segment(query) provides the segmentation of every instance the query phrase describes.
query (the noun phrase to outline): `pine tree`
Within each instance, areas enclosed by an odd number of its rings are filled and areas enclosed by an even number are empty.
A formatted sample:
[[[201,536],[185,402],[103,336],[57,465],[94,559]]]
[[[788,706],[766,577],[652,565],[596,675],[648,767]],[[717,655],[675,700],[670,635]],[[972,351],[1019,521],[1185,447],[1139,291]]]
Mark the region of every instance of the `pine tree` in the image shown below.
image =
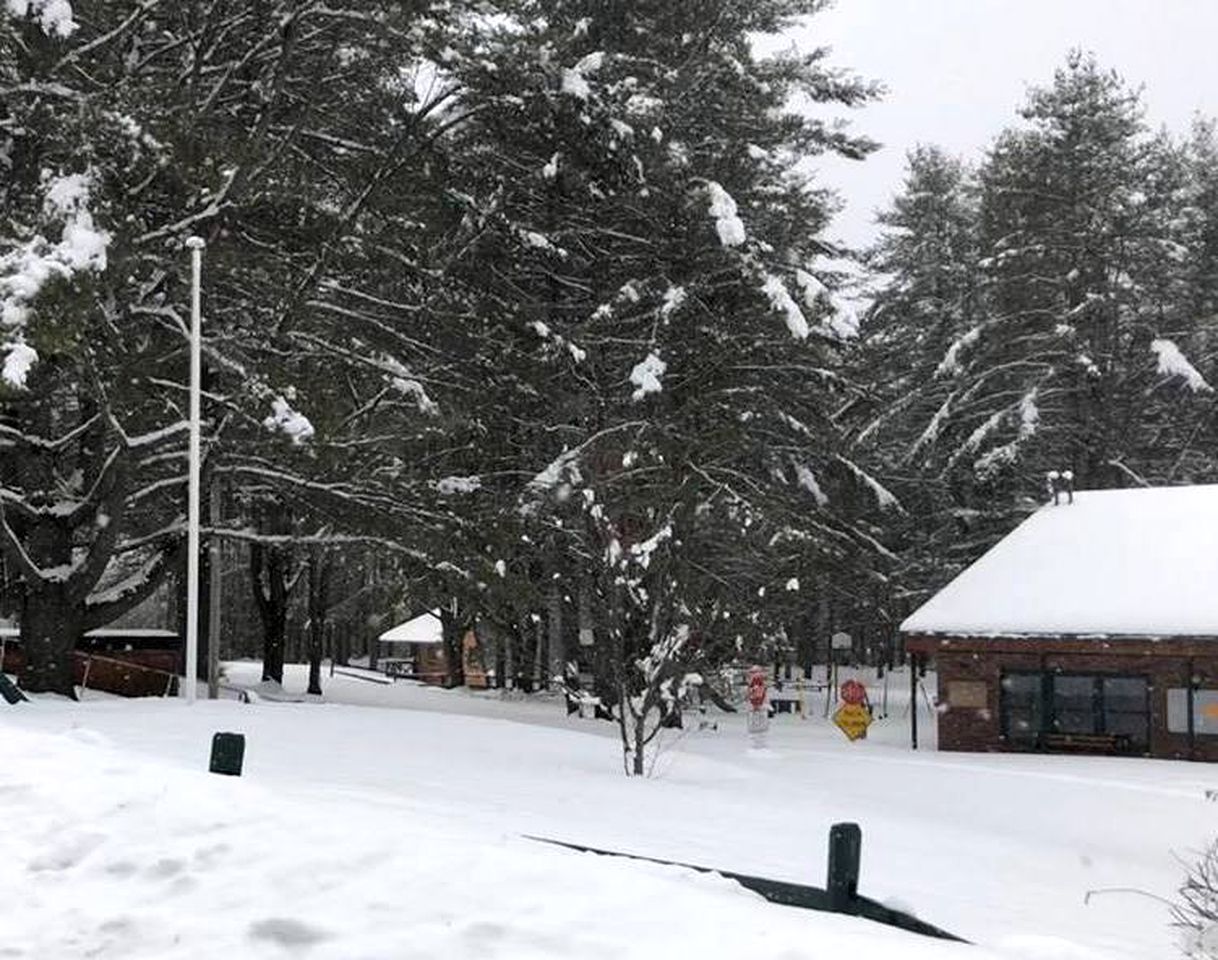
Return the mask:
[[[644,752],[699,652],[724,643],[748,652],[775,638],[800,605],[800,577],[822,564],[867,566],[875,545],[864,518],[834,512],[828,499],[837,487],[866,489],[877,513],[869,477],[841,453],[832,414],[851,396],[837,354],[843,330],[829,290],[817,277],[818,233],[831,212],[826,196],[795,171],[798,160],[829,149],[862,157],[871,145],[783,110],[796,89],[821,102],[861,103],[871,88],[824,68],[821,54],[758,59],[749,34],[779,31],[820,4],[799,2],[718,2],[617,5],[561,2],[507,4],[472,46],[446,62],[472,108],[465,132],[468,218],[481,226],[468,283],[484,325],[484,389],[497,400],[488,442],[469,463],[481,462],[480,494],[501,507],[484,546],[488,580],[496,591],[519,589],[544,597],[552,581],[570,598],[589,597],[604,695],[618,704],[629,771],[644,771]]]
[[[1165,463],[1154,438],[1187,408],[1191,391],[1209,387],[1186,373],[1191,368],[1167,334],[1174,329],[1178,305],[1162,265],[1176,250],[1170,145],[1147,134],[1138,95],[1088,57],[1074,53],[1050,87],[1034,90],[1022,115],[1028,124],[1001,135],[982,170],[981,226],[983,315],[946,350],[936,374],[946,379],[955,397],[937,416],[934,468],[978,510],[975,529],[982,544],[1007,530],[1028,505],[1037,502],[1046,469],[1071,469],[1081,487],[1117,486],[1164,476]],[[1144,395],[1163,379],[1158,371],[1169,372],[1162,403],[1146,404]]]
[[[945,565],[950,568],[971,554],[959,555],[960,518],[971,506],[935,469],[933,451],[945,416],[960,396],[954,384],[939,369],[951,344],[974,327],[980,318],[977,186],[971,169],[934,146],[922,146],[910,153],[904,190],[878,218],[882,235],[869,256],[869,265],[883,280],[863,321],[860,348],[851,355],[860,380],[867,382],[871,393],[856,441],[869,457],[879,460],[887,474],[901,479],[893,483],[908,511],[904,523],[892,525],[889,542],[901,542],[908,567],[900,577],[906,589],[918,590],[941,582]]]

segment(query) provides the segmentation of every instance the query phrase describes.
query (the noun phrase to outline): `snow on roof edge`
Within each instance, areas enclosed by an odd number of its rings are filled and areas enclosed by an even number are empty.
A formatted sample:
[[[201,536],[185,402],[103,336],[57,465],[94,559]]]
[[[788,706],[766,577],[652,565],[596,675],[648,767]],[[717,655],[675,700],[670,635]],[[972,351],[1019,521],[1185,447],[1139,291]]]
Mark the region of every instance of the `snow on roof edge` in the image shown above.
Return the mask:
[[[1078,492],[1074,504],[1044,505],[899,624],[900,633],[959,637],[1096,638],[1218,638],[1218,595],[1211,586],[1218,577],[1218,484]]]

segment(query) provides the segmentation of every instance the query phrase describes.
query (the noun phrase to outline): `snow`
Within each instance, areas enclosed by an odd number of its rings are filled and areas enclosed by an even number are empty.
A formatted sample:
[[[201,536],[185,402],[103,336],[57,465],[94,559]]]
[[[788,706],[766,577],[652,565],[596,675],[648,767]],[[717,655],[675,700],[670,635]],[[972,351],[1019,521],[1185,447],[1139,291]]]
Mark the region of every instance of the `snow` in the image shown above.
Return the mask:
[[[776,276],[767,275],[761,291],[766,295],[775,311],[782,313],[792,337],[796,339],[806,339],[810,331],[807,321],[798,305],[790,295],[784,282]]]
[[[652,351],[645,359],[634,366],[629,377],[631,383],[635,384],[637,388],[632,392],[632,398],[636,403],[649,394],[662,392],[661,378],[667,369],[667,364]]]
[[[443,640],[442,623],[439,610],[432,610],[383,632],[378,638],[379,642],[388,643],[440,644]]]
[[[892,674],[888,718],[876,720],[867,739],[849,744],[823,715],[823,695],[809,694],[810,717],[775,716],[765,750],[749,750],[743,715],[714,714],[718,727],[669,736],[650,779],[625,779],[614,726],[566,716],[561,700],[438,690],[403,681],[385,685],[323,672],[325,702],[269,703],[94,700],[72,704],[44,700],[5,709],[0,748],[4,943],[19,956],[156,958],[277,957],[562,958],[687,956],[846,957],[921,960],[1172,960],[1178,955],[1166,908],[1148,897],[1114,894],[1083,899],[1089,890],[1126,886],[1169,897],[1183,870],[1172,854],[1186,856],[1211,838],[1214,807],[1204,799],[1205,768],[1195,764],[1110,758],[913,753],[905,746],[908,675]],[[575,853],[523,839],[540,836],[802,883],[823,884],[828,826],[857,821],[864,831],[860,891],[978,943],[978,947],[927,939],[861,920],[770,905],[722,878],[654,864]],[[222,729],[247,735],[244,776],[234,779],[205,774],[210,735]],[[257,683],[258,664],[228,664],[230,683]],[[284,689],[302,696],[307,671],[289,665]],[[863,674],[873,704],[883,702],[882,685]],[[933,714],[919,702],[920,729],[933,734]]]
[[[818,505],[822,507],[826,506],[829,500],[811,468],[801,463],[796,463],[795,468],[798,484],[812,494]]]
[[[716,222],[716,228],[721,244],[726,247],[734,247],[743,244],[747,238],[744,225],[738,214],[736,202],[720,184],[714,181],[708,181],[707,188],[710,200],[708,213]]]
[[[836,459],[842,464],[861,482],[869,489],[875,498],[878,506],[882,509],[902,509],[897,497],[875,478],[850,460],[839,455]]]
[[[105,627],[86,631],[83,636],[94,639],[179,639],[179,634],[173,630],[158,628],[139,628]],[[20,635],[19,627],[4,621],[0,621],[0,639],[17,639]]]
[[[38,359],[38,353],[22,340],[8,345],[3,367],[0,371],[0,379],[11,387],[17,389],[25,389],[29,371]]]
[[[560,89],[565,93],[584,101],[588,99],[591,93],[590,87],[585,79],[577,71],[570,69],[564,69],[561,78]]]
[[[267,430],[282,432],[290,438],[293,444],[300,445],[314,436],[315,431],[311,422],[302,414],[292,408],[288,401],[282,395],[272,400],[272,414],[264,420],[264,426]]]
[[[952,343],[935,371],[935,378],[955,375],[961,371],[960,354],[979,340],[981,333],[981,327],[974,327]]]
[[[428,415],[436,415],[439,411],[439,407],[428,395],[424,386],[417,380],[412,378],[394,377],[390,381],[392,385],[400,394],[413,400],[419,412]]]
[[[57,177],[48,175],[43,178],[43,212],[53,222],[62,222],[61,239],[53,244],[43,236],[36,235],[0,257],[0,347],[8,351],[0,377],[11,387],[23,389],[31,365],[37,360],[37,354],[23,339],[22,332],[29,318],[34,302],[47,283],[56,278],[69,280],[77,273],[105,271],[107,264],[106,250],[111,236],[96,226],[88,206],[90,179],[85,173]]]
[[[435,485],[438,493],[444,496],[449,496],[459,494],[469,494],[478,491],[481,487],[481,478],[477,476],[451,476],[440,479]]]
[[[36,16],[43,31],[49,36],[67,38],[79,27],[73,18],[73,11],[68,0],[6,0],[6,9],[12,15],[18,17]]]
[[[670,286],[666,291],[663,297],[663,301],[659,311],[661,318],[667,320],[687,301],[687,292],[683,286]]]
[[[1173,341],[1166,339],[1156,339],[1151,344],[1150,350],[1158,357],[1157,369],[1160,374],[1170,377],[1177,377],[1183,380],[1189,388],[1195,392],[1212,392],[1212,388],[1201,374],[1191,363]]]
[[[652,556],[659,547],[665,542],[672,539],[673,531],[670,524],[666,524],[652,536],[643,542],[632,544],[630,548],[630,554],[641,567],[645,569],[649,567]]]
[[[591,94],[591,89],[586,79],[586,75],[597,72],[603,65],[605,54],[601,52],[595,52],[583,58],[572,68],[563,70],[561,75],[560,84],[561,91],[582,101],[587,101]]]
[[[828,294],[827,289],[821,281],[808,271],[800,269],[795,271],[795,279],[802,293],[805,306],[810,310],[815,310],[819,296]]]
[[[1073,504],[1045,505],[901,624],[904,632],[982,635],[1068,634],[1134,636],[1218,636],[1218,613],[1213,584],[1218,581],[1218,485],[1077,492]]]

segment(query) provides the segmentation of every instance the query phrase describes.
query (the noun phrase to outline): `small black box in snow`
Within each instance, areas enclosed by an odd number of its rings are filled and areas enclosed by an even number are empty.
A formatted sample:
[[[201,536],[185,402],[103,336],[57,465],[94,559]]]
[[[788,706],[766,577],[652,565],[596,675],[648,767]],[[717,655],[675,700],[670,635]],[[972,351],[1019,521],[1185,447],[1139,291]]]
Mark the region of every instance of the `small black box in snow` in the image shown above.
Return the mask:
[[[243,734],[224,732],[218,732],[213,736],[209,769],[212,773],[235,776],[240,776],[242,772],[243,761],[245,746],[245,738]]]

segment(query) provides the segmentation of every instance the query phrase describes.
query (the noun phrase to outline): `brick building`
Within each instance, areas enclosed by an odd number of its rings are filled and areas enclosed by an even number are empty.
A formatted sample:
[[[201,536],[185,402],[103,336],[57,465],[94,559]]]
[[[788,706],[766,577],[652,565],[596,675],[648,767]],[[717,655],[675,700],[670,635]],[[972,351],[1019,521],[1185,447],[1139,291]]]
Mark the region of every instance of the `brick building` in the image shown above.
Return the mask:
[[[1082,752],[1218,761],[1218,485],[1082,492],[1041,508],[906,620],[900,628],[915,663],[933,661],[938,675],[938,744],[944,750]]]

